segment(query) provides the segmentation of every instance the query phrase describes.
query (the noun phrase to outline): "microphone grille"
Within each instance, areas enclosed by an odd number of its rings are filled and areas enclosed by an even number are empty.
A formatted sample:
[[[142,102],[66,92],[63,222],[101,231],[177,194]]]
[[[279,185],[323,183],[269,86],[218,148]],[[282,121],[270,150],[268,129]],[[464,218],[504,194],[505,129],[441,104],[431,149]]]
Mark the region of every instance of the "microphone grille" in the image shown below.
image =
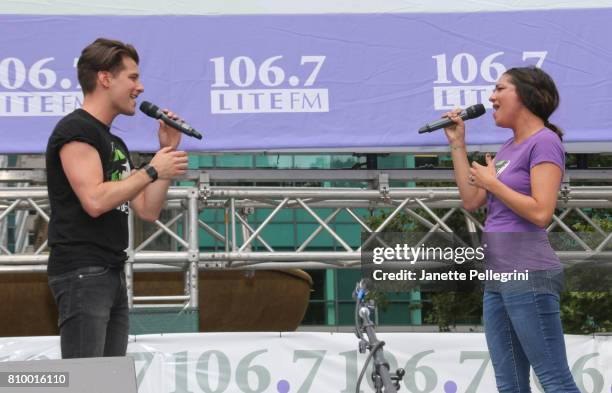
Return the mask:
[[[144,101],[140,104],[139,108],[142,112],[148,116],[155,118],[159,118],[159,108],[155,105],[147,101]]]
[[[470,106],[466,110],[466,112],[468,116],[467,119],[473,119],[482,116],[486,111],[486,110],[483,104],[478,104]]]

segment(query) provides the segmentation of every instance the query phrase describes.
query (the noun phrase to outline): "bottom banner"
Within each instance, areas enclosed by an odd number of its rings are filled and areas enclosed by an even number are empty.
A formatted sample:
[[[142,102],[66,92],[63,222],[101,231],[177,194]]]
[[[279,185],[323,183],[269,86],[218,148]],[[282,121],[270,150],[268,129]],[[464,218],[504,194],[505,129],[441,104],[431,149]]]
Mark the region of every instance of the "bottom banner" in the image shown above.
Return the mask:
[[[131,336],[127,354],[135,360],[139,393],[262,393],[332,393],[355,393],[358,376],[368,355],[358,352],[358,340],[354,334],[297,332],[287,333],[211,333],[148,335]],[[403,368],[405,372],[400,391],[419,393],[490,393],[496,391],[494,376],[484,336],[480,333],[379,333],[379,339],[385,342],[384,355],[392,370]],[[612,336],[581,336],[567,335],[565,339],[571,371],[582,393],[612,393]],[[59,337],[20,337],[16,338],[0,338],[0,361],[55,359],[60,358]],[[361,392],[372,392],[371,365],[361,385]],[[531,391],[544,392],[535,380]]]

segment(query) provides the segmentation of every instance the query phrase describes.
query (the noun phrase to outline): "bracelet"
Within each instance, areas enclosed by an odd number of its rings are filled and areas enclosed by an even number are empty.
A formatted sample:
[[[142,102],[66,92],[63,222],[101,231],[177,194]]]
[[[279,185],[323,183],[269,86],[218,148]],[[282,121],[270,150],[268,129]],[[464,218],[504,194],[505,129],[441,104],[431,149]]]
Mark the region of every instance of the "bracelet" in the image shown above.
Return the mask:
[[[463,146],[451,146],[451,150],[453,151],[458,150],[465,149],[465,145],[461,145]]]

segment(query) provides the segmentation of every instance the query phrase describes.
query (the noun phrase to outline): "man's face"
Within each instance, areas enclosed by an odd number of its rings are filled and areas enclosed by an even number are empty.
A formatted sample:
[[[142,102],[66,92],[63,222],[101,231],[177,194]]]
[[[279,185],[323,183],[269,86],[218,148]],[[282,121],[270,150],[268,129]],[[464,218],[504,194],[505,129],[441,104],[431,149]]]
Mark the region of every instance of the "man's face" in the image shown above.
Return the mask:
[[[128,57],[123,57],[123,69],[113,75],[109,73],[108,86],[108,90],[110,101],[117,113],[127,115],[134,115],[136,108],[136,98],[144,91],[144,87],[140,81],[139,76],[140,76],[138,66],[134,60]]]

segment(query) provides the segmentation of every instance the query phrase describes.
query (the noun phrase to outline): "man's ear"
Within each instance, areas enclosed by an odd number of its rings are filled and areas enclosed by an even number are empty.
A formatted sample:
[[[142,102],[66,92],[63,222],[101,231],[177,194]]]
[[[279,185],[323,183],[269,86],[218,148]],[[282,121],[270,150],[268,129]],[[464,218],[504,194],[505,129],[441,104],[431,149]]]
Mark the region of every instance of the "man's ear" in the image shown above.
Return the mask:
[[[109,88],[110,86],[111,77],[112,77],[111,73],[107,71],[99,71],[97,74],[97,80],[99,85],[105,88]]]

